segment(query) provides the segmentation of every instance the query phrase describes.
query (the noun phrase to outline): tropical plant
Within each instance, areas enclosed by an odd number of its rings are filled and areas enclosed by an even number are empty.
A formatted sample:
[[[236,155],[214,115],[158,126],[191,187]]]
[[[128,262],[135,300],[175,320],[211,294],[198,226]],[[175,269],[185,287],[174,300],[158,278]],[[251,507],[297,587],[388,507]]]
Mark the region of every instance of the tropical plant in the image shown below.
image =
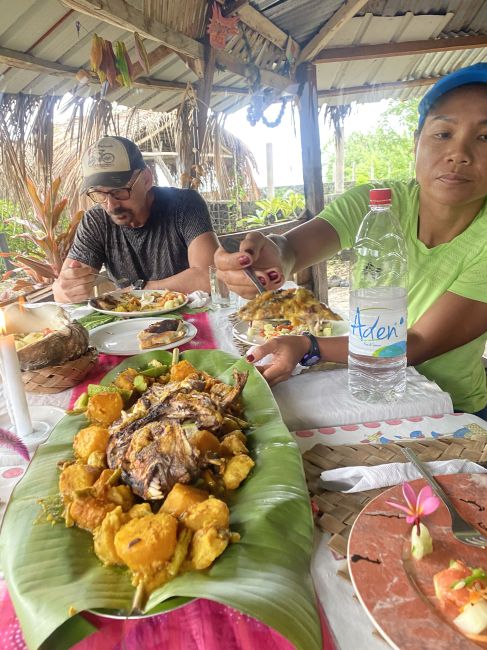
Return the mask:
[[[22,240],[30,245],[32,252],[29,254],[14,252],[0,254],[3,257],[9,257],[14,265],[25,270],[34,281],[39,283],[52,281],[58,276],[71,245],[78,225],[84,212],[80,210],[69,219],[64,213],[68,199],[57,200],[61,179],[57,178],[53,181],[51,187],[47,190],[43,200],[39,195],[32,180],[26,177],[25,183],[32,204],[33,210],[29,219],[15,220],[24,228],[24,232],[14,235],[12,239]],[[12,218],[5,221],[12,222]]]
[[[275,196],[269,199],[263,199],[255,202],[256,208],[256,214],[246,216],[237,221],[237,226],[241,228],[253,228],[262,227],[273,223],[280,222],[295,218],[304,209],[305,205],[304,195],[298,193],[290,190],[283,196]]]

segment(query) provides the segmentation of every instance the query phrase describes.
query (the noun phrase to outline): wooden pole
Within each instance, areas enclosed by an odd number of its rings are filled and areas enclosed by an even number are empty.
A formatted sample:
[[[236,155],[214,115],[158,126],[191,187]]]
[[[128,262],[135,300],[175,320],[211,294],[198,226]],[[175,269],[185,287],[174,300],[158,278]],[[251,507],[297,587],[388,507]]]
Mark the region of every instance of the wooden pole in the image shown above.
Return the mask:
[[[273,163],[273,147],[272,143],[266,143],[266,161],[267,183],[267,198],[270,199],[274,197],[274,186]]]
[[[306,210],[308,219],[313,217],[324,209],[324,199],[321,160],[321,150],[318,117],[319,112],[316,76],[316,68],[314,64],[307,62],[300,65],[297,70],[297,78],[302,90],[299,101],[300,129],[304,190]],[[326,262],[322,262],[297,275],[299,284],[310,284],[314,293],[320,300],[327,301],[328,297],[328,286],[326,268]]]

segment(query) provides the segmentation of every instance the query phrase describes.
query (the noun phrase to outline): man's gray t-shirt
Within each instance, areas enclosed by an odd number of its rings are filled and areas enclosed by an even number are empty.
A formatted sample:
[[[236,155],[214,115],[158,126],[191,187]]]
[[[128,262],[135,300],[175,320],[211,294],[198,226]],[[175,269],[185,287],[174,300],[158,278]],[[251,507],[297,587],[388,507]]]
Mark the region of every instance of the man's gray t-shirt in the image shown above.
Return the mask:
[[[148,280],[159,280],[176,274],[188,268],[188,247],[192,240],[204,233],[213,230],[207,206],[202,197],[195,190],[153,187],[154,197],[149,218],[143,227],[137,228],[115,225],[101,205],[86,212],[78,228],[68,257],[98,269],[105,265],[109,275],[112,279],[125,278],[134,281],[138,279]]]

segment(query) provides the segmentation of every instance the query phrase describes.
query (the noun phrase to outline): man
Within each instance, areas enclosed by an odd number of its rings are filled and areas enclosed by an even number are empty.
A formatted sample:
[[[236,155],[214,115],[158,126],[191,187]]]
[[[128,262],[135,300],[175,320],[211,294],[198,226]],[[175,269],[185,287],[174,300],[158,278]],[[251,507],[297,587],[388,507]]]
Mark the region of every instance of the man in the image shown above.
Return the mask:
[[[388,183],[392,191],[393,209],[400,221],[407,242],[409,272],[407,357],[409,363],[451,395],[455,409],[487,417],[487,389],[482,357],[487,337],[487,64],[481,63],[457,71],[441,79],[425,96],[419,106],[419,123],[416,138],[416,179],[408,183],[396,181]],[[219,274],[232,291],[248,297],[255,292],[240,269],[251,266],[268,289],[277,289],[291,272],[302,269],[353,245],[362,219],[368,210],[369,185],[353,188],[326,207],[320,215],[273,241],[253,232],[241,242],[240,251],[230,255],[220,248],[214,257]],[[251,360],[259,360],[269,353],[274,354],[272,363],[264,369],[264,376],[272,383],[287,379],[295,365],[313,351],[313,359],[321,357],[332,362],[347,362],[348,344],[346,337],[320,338],[315,344],[306,337],[287,336],[275,339],[258,348]]]
[[[209,291],[208,267],[212,264],[218,241],[212,227],[207,207],[200,195],[196,191],[154,187],[152,174],[144,162],[141,151],[133,142],[123,137],[105,136],[90,147],[82,159],[83,182],[81,190],[97,205],[86,212],[78,228],[74,241],[53,288],[55,300],[59,302],[76,302],[84,300],[91,295],[99,271],[104,264],[110,278],[116,281],[123,278],[139,288],[156,289],[166,288],[188,293],[198,289]]]

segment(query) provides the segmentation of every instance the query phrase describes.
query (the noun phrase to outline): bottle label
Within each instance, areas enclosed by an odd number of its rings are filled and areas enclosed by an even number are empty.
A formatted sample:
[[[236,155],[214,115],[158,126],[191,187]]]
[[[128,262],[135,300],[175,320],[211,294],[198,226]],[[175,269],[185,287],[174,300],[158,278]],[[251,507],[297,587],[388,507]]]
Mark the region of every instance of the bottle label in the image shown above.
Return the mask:
[[[404,309],[393,309],[381,306],[360,306],[356,302],[351,311],[350,320],[349,351],[358,355],[382,358],[391,358],[401,356],[406,353],[407,330],[407,318]]]

